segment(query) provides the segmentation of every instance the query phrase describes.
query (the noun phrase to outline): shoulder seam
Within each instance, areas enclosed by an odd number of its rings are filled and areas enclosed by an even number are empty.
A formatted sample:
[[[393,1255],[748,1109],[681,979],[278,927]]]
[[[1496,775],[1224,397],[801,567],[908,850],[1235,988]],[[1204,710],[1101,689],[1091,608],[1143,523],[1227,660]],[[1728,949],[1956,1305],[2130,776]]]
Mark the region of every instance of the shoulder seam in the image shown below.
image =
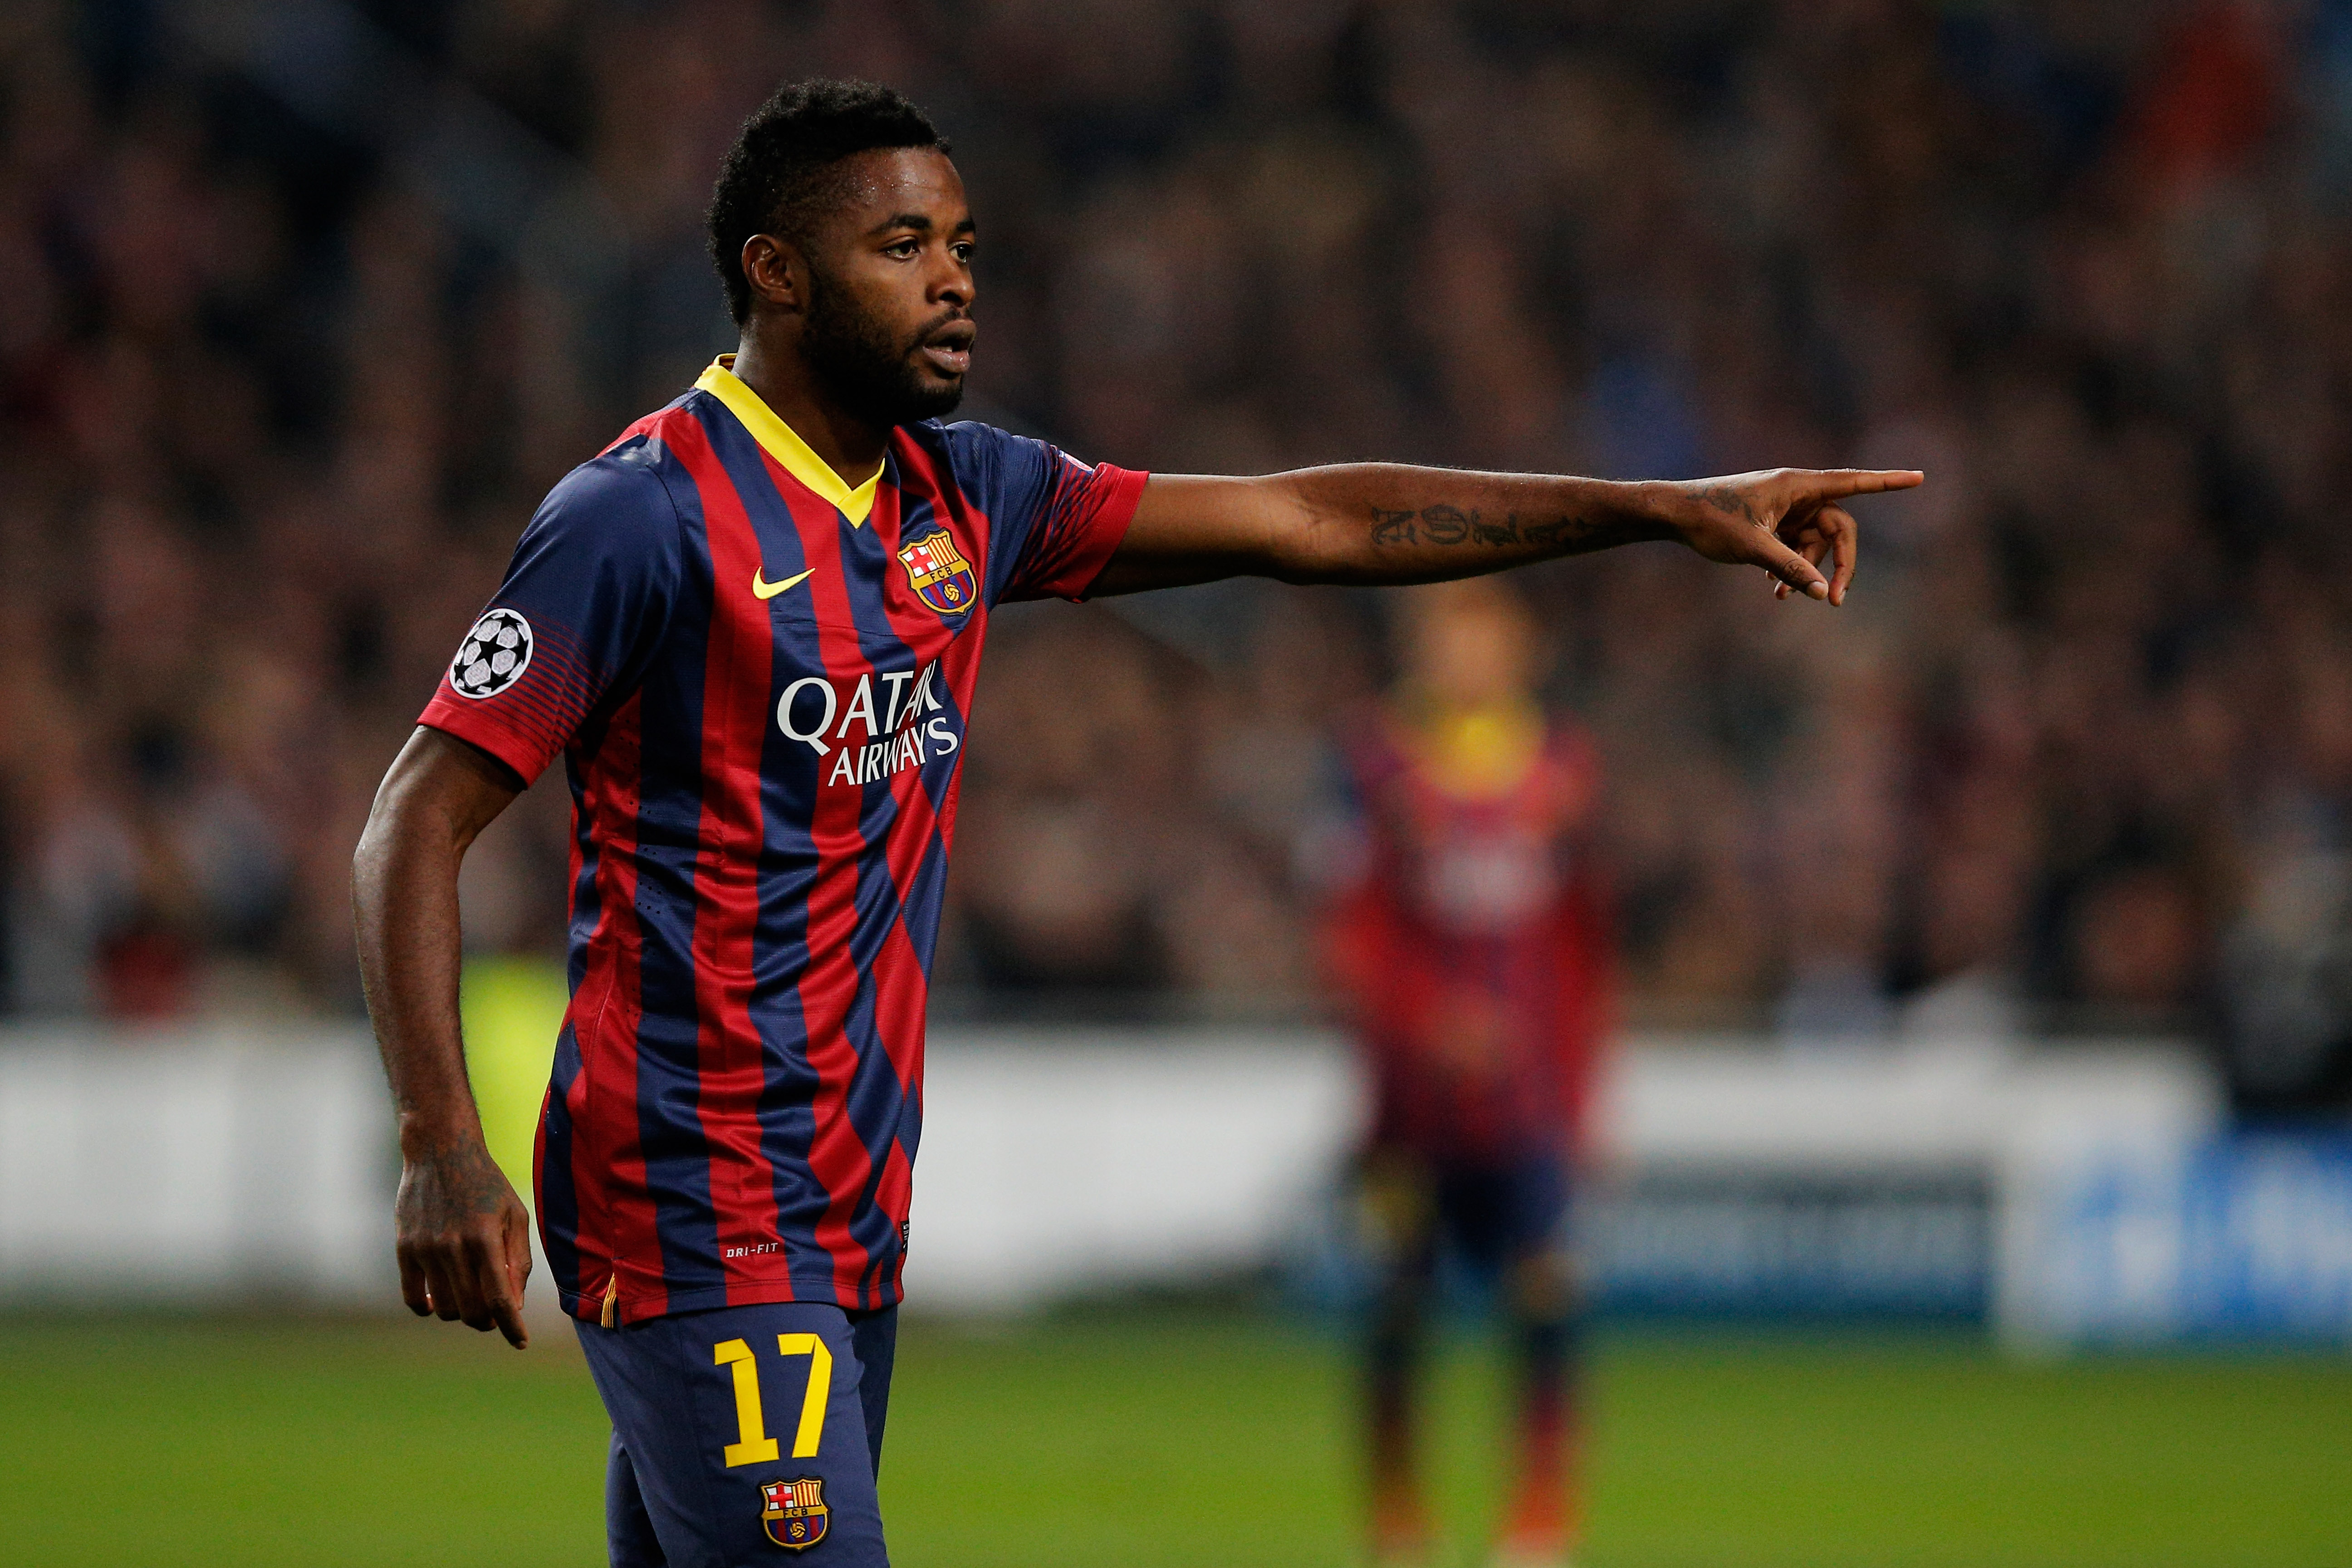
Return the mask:
[[[651,640],[656,643],[665,637],[677,611],[677,595],[683,585],[685,548],[683,515],[674,494],[657,464],[626,465],[645,473],[667,503],[672,518],[673,556],[677,574],[667,587],[664,613],[658,625],[651,628]],[[616,689],[606,693],[606,700],[619,694]],[[643,677],[640,671],[637,686],[641,686]]]
[[[684,526],[682,511],[666,478],[656,464],[647,468],[648,476],[655,482],[667,503],[672,515],[673,542],[677,552],[677,565],[682,578],[685,554]],[[665,630],[668,619],[665,616]]]

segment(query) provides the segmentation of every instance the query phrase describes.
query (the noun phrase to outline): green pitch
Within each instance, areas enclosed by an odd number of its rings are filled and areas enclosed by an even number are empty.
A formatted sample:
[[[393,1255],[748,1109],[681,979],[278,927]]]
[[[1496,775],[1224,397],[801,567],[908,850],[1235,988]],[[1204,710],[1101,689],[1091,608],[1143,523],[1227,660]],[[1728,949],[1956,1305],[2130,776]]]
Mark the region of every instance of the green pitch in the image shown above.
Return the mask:
[[[1931,1568],[2339,1565],[2352,1562],[2352,1360],[2126,1361],[2021,1366],[1959,1340],[1614,1336],[1598,1354],[1591,1563],[1601,1568]],[[0,1320],[0,1556],[16,1568],[167,1562],[272,1565],[597,1564],[604,1422],[576,1352],[562,1339],[524,1354],[439,1325],[115,1320],[92,1325]],[[978,1331],[913,1321],[905,1331],[883,1490],[901,1568],[1333,1568],[1349,1563],[1355,1503],[1346,1363],[1339,1342],[1297,1326],[1245,1316],[1121,1313]],[[1440,1501],[1465,1563],[1496,1489],[1486,1443],[1499,1392],[1492,1358],[1469,1345],[1444,1359],[1438,1402]]]

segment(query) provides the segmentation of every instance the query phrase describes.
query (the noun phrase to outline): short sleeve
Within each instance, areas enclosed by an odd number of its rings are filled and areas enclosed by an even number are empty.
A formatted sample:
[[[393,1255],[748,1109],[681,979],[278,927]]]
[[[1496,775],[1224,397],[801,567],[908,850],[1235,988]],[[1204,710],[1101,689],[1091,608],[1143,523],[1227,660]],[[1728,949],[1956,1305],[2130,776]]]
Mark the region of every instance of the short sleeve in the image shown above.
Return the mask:
[[[1081,461],[1047,443],[974,423],[946,427],[960,475],[969,468],[979,485],[977,499],[990,513],[991,526],[988,601],[1082,597],[1123,540],[1149,478],[1148,473]]]
[[[680,526],[665,484],[654,468],[658,445],[638,438],[572,471],[548,496],[521,536],[498,594],[464,638],[419,722],[478,745],[509,765],[527,783],[538,777],[616,685],[637,678],[676,598],[681,570]]]

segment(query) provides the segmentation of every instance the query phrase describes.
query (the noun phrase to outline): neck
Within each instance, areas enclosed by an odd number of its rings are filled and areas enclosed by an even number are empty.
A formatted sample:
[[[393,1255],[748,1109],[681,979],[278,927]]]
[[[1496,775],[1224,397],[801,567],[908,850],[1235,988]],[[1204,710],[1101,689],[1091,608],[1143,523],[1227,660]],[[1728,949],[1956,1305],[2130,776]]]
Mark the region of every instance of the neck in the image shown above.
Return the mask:
[[[823,390],[800,353],[770,342],[755,328],[747,328],[739,343],[732,372],[852,489],[865,482],[881,467],[890,431],[845,413]]]

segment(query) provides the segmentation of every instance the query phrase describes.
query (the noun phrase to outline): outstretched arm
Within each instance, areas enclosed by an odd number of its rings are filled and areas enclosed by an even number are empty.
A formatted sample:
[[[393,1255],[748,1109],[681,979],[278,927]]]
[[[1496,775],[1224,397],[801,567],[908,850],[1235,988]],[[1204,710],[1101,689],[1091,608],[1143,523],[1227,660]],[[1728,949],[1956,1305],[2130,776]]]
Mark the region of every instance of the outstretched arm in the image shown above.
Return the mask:
[[[1713,561],[1759,565],[1774,577],[1780,597],[1795,592],[1842,605],[1854,569],[1856,527],[1839,501],[1857,494],[1909,488],[1923,481],[1919,471],[1780,469],[1693,481],[1608,481],[1560,477],[1478,473],[1383,464],[1358,464],[1313,468],[1253,479],[1156,475],[1149,481],[1127,536],[1087,592],[1099,596],[1249,574],[1299,584],[1398,584],[1447,580],[1642,541],[1678,541]]]
[[[402,1294],[411,1310],[487,1331],[495,1325],[519,1349],[528,1341],[519,1314],[530,1262],[526,1210],[487,1150],[466,1069],[457,1009],[461,952],[457,875],[473,840],[519,794],[519,780],[488,754],[442,731],[421,726],[411,735],[380,787],[354,858],[354,906],[360,963],[366,997],[394,1100],[404,1167],[395,1205],[395,1239]]]

